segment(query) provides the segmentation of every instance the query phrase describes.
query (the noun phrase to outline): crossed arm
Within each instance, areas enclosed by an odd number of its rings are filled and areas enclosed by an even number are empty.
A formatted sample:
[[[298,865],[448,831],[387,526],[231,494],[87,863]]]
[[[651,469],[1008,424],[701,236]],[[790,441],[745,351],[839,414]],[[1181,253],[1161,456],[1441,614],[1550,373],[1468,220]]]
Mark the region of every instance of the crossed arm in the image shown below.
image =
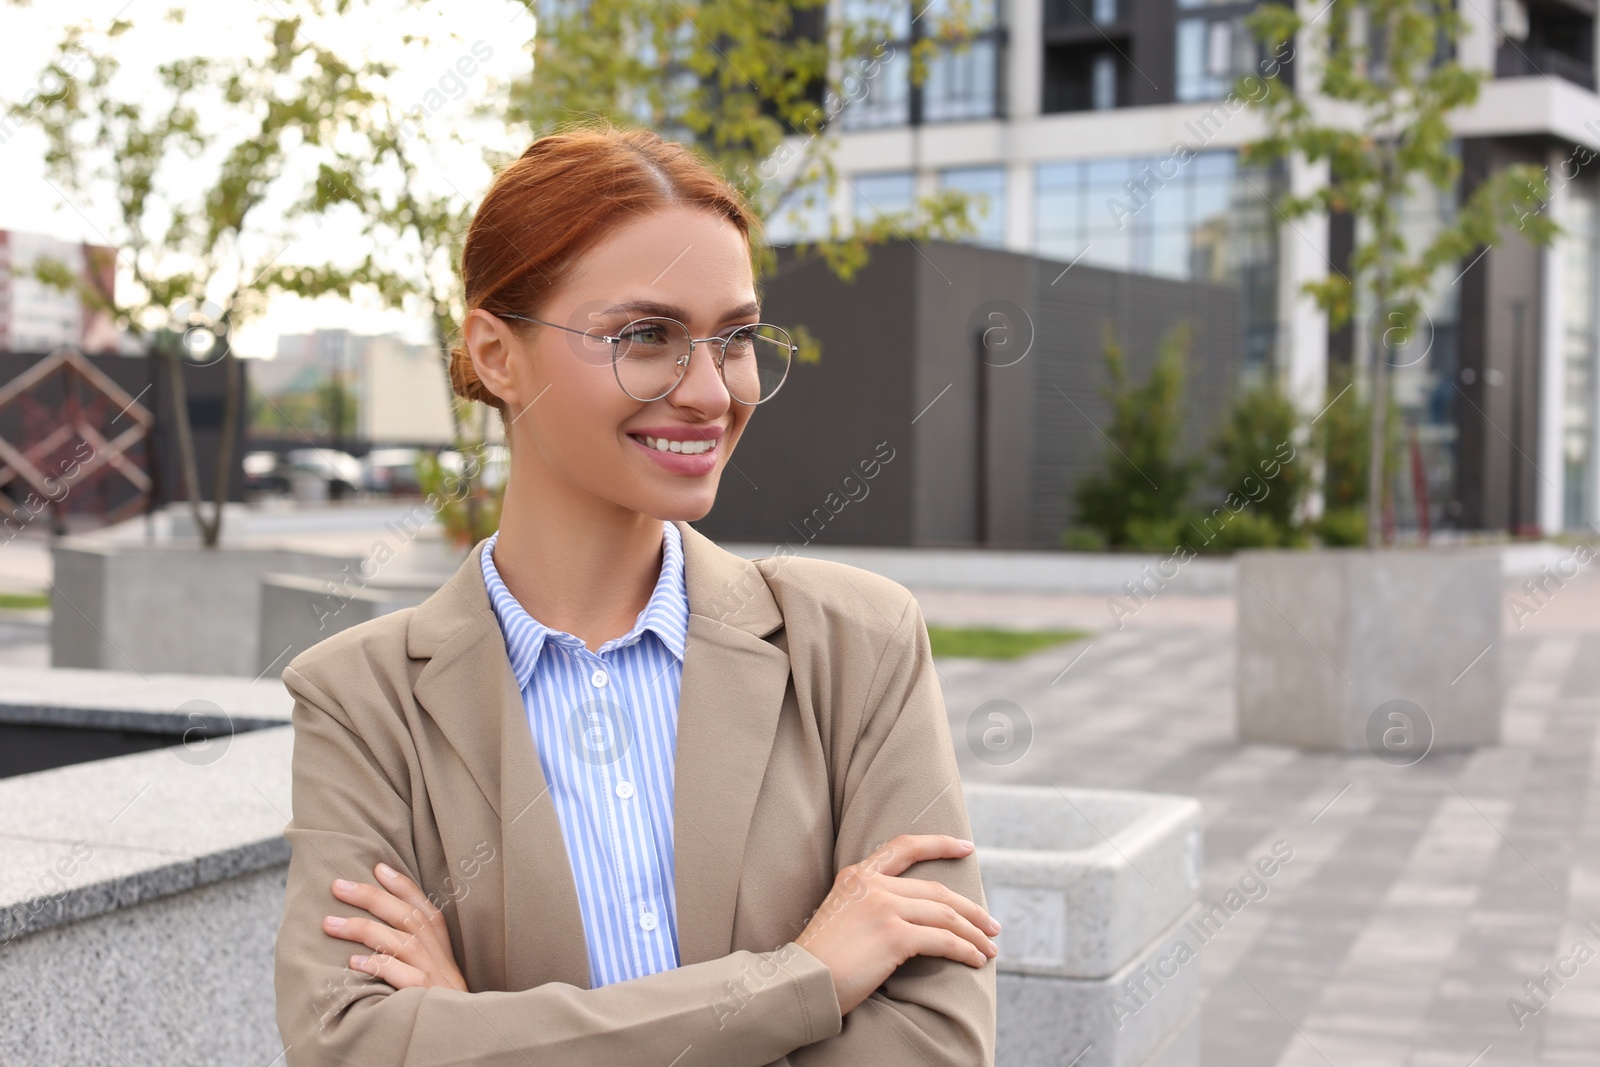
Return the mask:
[[[863,1063],[984,1067],[994,1060],[994,968],[927,956],[910,957],[848,1014],[842,1014],[833,971],[796,941],[764,952],[744,951],[592,990],[555,982],[520,991],[469,991],[452,953],[448,929],[414,879],[420,867],[411,851],[411,811],[373,754],[326,692],[291,667],[283,675],[295,698],[294,815],[285,833],[293,848],[276,959],[277,1013],[289,1067],[383,1062],[417,1067],[468,1062],[485,1065],[561,1062],[583,1067],[612,1063],[827,1066]],[[837,856],[863,859],[908,828],[970,837],[946,721],[920,612],[912,600],[886,648],[848,767]],[[934,861],[941,881],[971,901],[983,902],[975,859]],[[342,903],[367,911],[338,931],[324,922]],[[738,1012],[716,1012],[732,986],[748,992]],[[376,962],[347,967],[361,943],[378,950]],[[953,783],[926,804],[930,781]],[[339,877],[359,888],[334,892]],[[375,870],[380,862],[397,872],[393,879]]]

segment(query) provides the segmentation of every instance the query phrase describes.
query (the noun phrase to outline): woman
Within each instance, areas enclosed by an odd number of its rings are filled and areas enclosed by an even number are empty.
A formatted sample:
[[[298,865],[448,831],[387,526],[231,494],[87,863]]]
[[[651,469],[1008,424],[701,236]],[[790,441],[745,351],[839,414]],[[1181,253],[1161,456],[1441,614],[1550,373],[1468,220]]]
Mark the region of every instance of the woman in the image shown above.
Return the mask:
[[[788,556],[747,562],[687,525],[710,511],[721,474],[754,409],[784,381],[792,351],[782,330],[761,325],[751,263],[752,219],[737,193],[687,150],[649,133],[599,127],[543,137],[496,177],[467,234],[462,266],[469,312],[450,369],[455,392],[499,409],[512,452],[500,526],[426,603],[347,629],[294,658],[282,675],[294,698],[292,858],[276,955],[277,1014],[289,1064],[983,1065],[994,1059],[995,953],[947,722],[919,607],[901,585],[854,567]]]

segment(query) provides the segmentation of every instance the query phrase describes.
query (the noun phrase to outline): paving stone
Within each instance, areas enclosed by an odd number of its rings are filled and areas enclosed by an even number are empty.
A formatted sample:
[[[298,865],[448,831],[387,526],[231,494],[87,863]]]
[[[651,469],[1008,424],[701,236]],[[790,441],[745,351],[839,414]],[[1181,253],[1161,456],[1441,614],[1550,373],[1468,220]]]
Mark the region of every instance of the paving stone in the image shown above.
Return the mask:
[[[1600,915],[1600,580],[1565,588],[1562,605],[1505,631],[1502,663],[1508,694],[1499,747],[1430,753],[1415,766],[1396,768],[1367,757],[1237,743],[1234,730],[1232,616],[1196,597],[1160,626],[1143,626],[1144,616],[1085,639],[1089,650],[1061,676],[1069,657],[1032,657],[1026,666],[966,664],[945,683],[962,773],[973,780],[1090,786],[1188,794],[1201,799],[1204,846],[1203,900],[1214,904],[1245,871],[1245,863],[1278,838],[1296,849],[1262,900],[1242,908],[1199,953],[1201,1063],[1208,1067],[1352,1067],[1373,1064],[1437,1067],[1600,1063],[1600,936],[1590,937],[1597,955],[1519,1032],[1505,1001],[1570,949],[1584,919]],[[966,751],[962,730],[969,710],[1000,692],[1027,710],[1035,732],[1030,753],[1007,768],[984,764]],[[984,599],[975,593],[942,608],[970,610]]]

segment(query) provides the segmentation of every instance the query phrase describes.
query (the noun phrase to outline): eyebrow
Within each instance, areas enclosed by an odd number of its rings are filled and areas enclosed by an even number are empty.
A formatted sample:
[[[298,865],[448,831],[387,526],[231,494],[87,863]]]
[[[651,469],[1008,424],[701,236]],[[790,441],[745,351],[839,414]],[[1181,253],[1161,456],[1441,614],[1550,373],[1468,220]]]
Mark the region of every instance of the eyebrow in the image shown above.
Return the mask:
[[[619,303],[607,309],[605,314],[618,313],[640,313],[648,315],[662,315],[686,322],[691,316],[686,310],[673,305],[647,300],[636,300]],[[759,302],[751,301],[723,313],[720,320],[724,322],[738,318],[759,315],[760,307]]]

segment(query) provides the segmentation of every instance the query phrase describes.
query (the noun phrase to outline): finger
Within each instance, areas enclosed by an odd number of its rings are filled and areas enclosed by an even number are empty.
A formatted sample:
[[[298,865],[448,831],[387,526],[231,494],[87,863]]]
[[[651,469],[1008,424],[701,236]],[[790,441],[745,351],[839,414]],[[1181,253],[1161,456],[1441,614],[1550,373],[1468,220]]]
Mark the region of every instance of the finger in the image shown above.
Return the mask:
[[[328,916],[324,921],[324,931],[332,936],[358,943],[378,952],[398,957],[409,962],[420,962],[428,957],[426,949],[420,945],[417,936],[408,932],[397,931],[392,928],[368,918]]]
[[[404,873],[394,869],[383,863],[376,864],[374,870],[383,887],[396,897],[417,910],[430,923],[437,924],[443,921],[443,912],[433,904],[417,883]]]
[[[351,957],[350,964],[352,968],[374,976],[387,983],[397,990],[417,986],[426,986],[426,975],[416,968],[394,957],[382,954],[375,955],[358,955]]]
[[[334,894],[341,900],[365,911],[392,928],[417,935],[425,941],[430,951],[437,951],[441,948],[438,925],[424,912],[385,889],[368,883],[349,883],[334,882]]]
[[[948,958],[976,967],[982,967],[991,958],[970,941],[943,927],[916,923],[906,923],[902,928],[901,949],[909,951],[909,955],[934,956]]]
[[[952,906],[938,901],[904,897],[899,897],[897,908],[900,916],[907,921],[923,927],[936,927],[946,930],[963,939],[983,954],[984,960],[998,955],[998,948],[990,938]]]
[[[903,834],[891,839],[870,855],[863,863],[878,873],[898,875],[914,864],[925,860],[966,857],[973,851],[971,843],[948,835],[938,834],[917,835]]]
[[[991,935],[999,932],[1000,924],[980,905],[940,882],[899,876],[883,881],[883,886],[891,891],[904,896],[936,901],[953,907],[976,927]]]

